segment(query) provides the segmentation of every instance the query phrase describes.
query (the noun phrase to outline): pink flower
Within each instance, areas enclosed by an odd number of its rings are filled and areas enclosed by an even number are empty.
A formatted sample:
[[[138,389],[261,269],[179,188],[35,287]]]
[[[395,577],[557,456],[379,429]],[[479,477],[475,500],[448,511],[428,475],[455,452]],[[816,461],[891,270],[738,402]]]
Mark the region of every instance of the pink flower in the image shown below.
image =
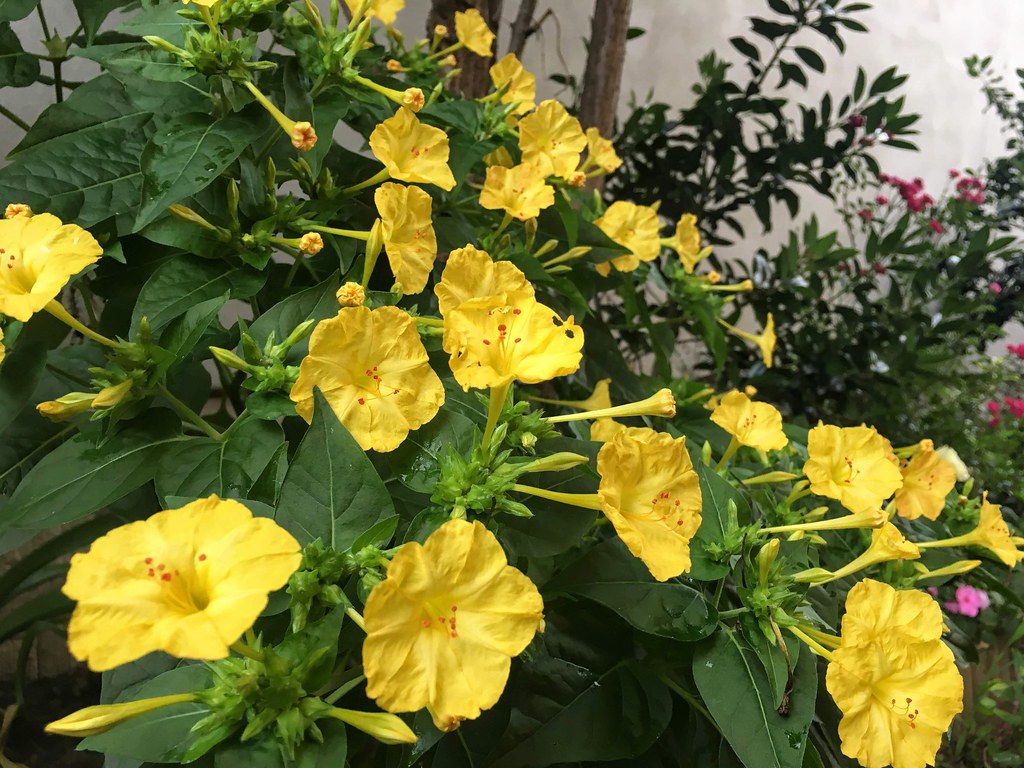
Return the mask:
[[[931,587],[927,587],[926,590],[928,593],[934,597],[938,597],[938,588],[933,586]]]
[[[889,199],[882,195],[878,195],[875,199],[875,203],[879,205],[886,205],[889,203]]]
[[[985,591],[977,589],[969,585],[964,584],[957,587],[956,594],[956,601],[944,603],[948,613],[964,615],[970,617],[977,617],[980,611],[987,609],[990,604],[990,599]]]
[[[850,126],[856,128],[864,127],[866,120],[863,114],[854,114],[849,117],[847,122]]]
[[[1019,358],[1024,359],[1024,343],[1020,344],[1014,345],[1008,345],[1008,351],[1013,354]]]
[[[1001,422],[1001,418],[999,416],[995,416],[989,420],[988,425],[989,429],[994,429],[999,426]]]
[[[1019,399],[1011,397],[1005,397],[1004,402],[1012,415],[1018,419],[1024,418],[1024,399]]]
[[[1000,410],[1000,406],[995,400],[991,400],[986,403],[986,407],[990,413],[994,416],[998,416]]]
[[[919,195],[909,197],[905,197],[908,209],[916,213],[922,212],[925,206],[925,196]]]
[[[949,178],[953,179],[957,178],[960,174],[959,170],[953,169],[948,170]]]
[[[861,208],[856,214],[866,222],[870,222],[873,218],[873,214],[870,210],[866,208]]]
[[[940,222],[934,219],[929,221],[929,226],[935,233],[940,234],[944,233],[944,228]]]
[[[1001,293],[1002,289],[1001,285],[996,282],[991,282],[989,285],[989,289],[994,293],[998,294]]]

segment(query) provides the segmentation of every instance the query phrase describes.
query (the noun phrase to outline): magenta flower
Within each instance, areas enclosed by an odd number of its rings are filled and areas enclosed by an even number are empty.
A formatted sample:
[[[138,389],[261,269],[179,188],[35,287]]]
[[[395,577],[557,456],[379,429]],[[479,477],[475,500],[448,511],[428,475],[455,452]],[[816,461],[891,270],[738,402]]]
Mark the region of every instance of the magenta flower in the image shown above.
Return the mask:
[[[990,605],[990,598],[984,590],[977,589],[969,585],[964,584],[957,587],[955,596],[956,600],[945,603],[946,610],[950,613],[963,615],[974,618],[983,610],[987,609]]]
[[[1008,345],[1008,351],[1019,358],[1024,359],[1024,343],[1020,344],[1014,345]]]

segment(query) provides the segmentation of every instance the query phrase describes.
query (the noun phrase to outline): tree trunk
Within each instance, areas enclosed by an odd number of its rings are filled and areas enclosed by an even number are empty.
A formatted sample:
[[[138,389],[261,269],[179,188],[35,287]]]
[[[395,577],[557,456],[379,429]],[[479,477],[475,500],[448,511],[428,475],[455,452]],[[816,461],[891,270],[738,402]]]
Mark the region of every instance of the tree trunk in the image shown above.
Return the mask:
[[[596,127],[604,137],[610,138],[613,132],[625,57],[625,52],[632,0],[596,0],[592,22],[587,61],[582,87],[580,119],[584,127]]]
[[[432,38],[434,29],[440,23],[448,29],[448,35],[442,45],[446,47],[456,42],[454,18],[455,12],[475,8],[479,11],[496,37],[493,50],[497,50],[499,29],[501,20],[502,0],[432,0],[430,10],[427,16],[426,30],[428,38]],[[481,57],[470,51],[463,49],[456,53],[460,73],[450,81],[450,88],[468,98],[478,98],[486,94],[490,89],[489,67],[494,63],[494,57]]]
[[[536,31],[537,26],[534,22],[534,17],[538,0],[521,0],[520,6],[514,22],[513,22],[508,50],[521,60],[527,39]]]

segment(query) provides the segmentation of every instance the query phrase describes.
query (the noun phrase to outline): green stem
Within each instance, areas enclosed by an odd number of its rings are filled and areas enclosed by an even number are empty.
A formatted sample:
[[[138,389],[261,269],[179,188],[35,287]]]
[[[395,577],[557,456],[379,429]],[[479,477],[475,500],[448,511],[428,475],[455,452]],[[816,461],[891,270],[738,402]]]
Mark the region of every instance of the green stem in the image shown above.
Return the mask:
[[[341,698],[356,687],[366,679],[362,674],[345,683],[323,699],[325,703],[333,705]]]
[[[23,120],[0,103],[0,114],[26,132],[31,128],[30,124]]]
[[[724,588],[725,582],[725,578],[723,578],[718,581],[712,601],[712,605],[716,608],[718,607]]]
[[[55,300],[52,300],[43,308],[53,316],[81,334],[93,340],[112,348],[119,348],[119,343],[108,338],[90,329],[72,316],[62,304]]]
[[[39,3],[36,7],[41,25],[44,35],[44,39],[48,41],[53,38],[46,18],[42,3]]]
[[[300,266],[304,261],[304,253],[300,251],[294,255],[294,261],[289,271],[283,284],[285,288],[289,288],[291,286],[294,279]]]
[[[62,68],[63,60],[59,59],[56,59],[52,61],[54,73],[54,78],[55,99],[57,103],[63,102],[64,98],[62,75]]]
[[[211,426],[205,419],[176,397],[169,391],[165,385],[160,385],[157,389],[160,393],[182,417],[213,439],[219,441],[223,439],[223,435]]]
[[[661,677],[661,681],[692,708],[697,711],[711,724],[718,730],[717,724],[709,712],[700,701],[671,678],[666,675]]]
[[[366,241],[370,235],[369,231],[350,230],[312,224],[308,226],[310,230]]]
[[[365,622],[362,615],[352,606],[350,605],[345,608],[346,615],[362,630],[366,632]]]
[[[506,400],[508,392],[511,386],[511,382],[506,384],[490,388],[489,393],[489,397],[488,416],[482,440],[482,446],[486,452]]]
[[[257,661],[262,662],[264,661],[264,657],[262,653],[252,648],[240,640],[230,645],[230,648],[245,657]]]
[[[742,607],[719,612],[719,619],[729,619],[749,612],[749,608]]]
[[[715,466],[715,470],[718,471],[722,469],[737,451],[740,445],[739,443],[733,435],[726,450],[720,460]]]

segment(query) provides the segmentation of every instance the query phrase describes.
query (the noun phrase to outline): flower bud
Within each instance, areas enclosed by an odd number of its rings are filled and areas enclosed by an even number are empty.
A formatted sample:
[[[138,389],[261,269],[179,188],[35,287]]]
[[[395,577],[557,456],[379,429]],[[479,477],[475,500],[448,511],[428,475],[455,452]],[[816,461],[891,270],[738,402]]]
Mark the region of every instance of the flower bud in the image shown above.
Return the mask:
[[[33,211],[29,205],[24,203],[11,203],[6,206],[4,217],[7,219],[12,219],[19,216],[30,217],[33,215]]]
[[[336,297],[340,305],[344,307],[353,307],[362,306],[365,300],[365,291],[359,283],[348,281],[337,290]]]
[[[103,733],[124,721],[170,705],[195,701],[198,697],[193,693],[182,693],[115,704],[99,705],[84,708],[45,726],[46,732],[70,736],[85,737]]]
[[[96,395],[92,393],[72,392],[53,401],[40,402],[36,407],[38,413],[50,420],[56,422],[66,420],[91,409]]]
[[[769,583],[770,570],[776,559],[780,548],[780,541],[777,539],[770,539],[759,551],[756,557],[758,567],[759,579],[760,584],[765,585]]]
[[[398,60],[394,59],[389,59],[386,63],[386,68],[389,72],[398,73],[405,71],[403,65]]]
[[[116,385],[106,387],[97,394],[92,403],[92,407],[96,408],[105,407],[112,407],[122,402],[128,395],[133,385],[133,381],[129,379]]]
[[[320,252],[324,248],[324,243],[321,235],[316,232],[307,232],[300,238],[299,245],[299,250],[310,255],[314,255]]]
[[[417,739],[416,735],[403,720],[396,715],[382,712],[378,713],[362,712],[334,707],[327,714],[367,734],[381,742],[390,745],[415,743]]]
[[[567,470],[589,462],[589,457],[569,452],[560,452],[542,457],[521,466],[520,470],[524,473],[529,472],[542,472]]]
[[[404,91],[402,99],[402,104],[413,112],[417,112],[422,109],[425,103],[425,98],[422,90],[417,87],[410,87]]]
[[[247,372],[251,372],[252,368],[250,364],[245,361],[232,352],[222,348],[210,346],[209,349],[216,359],[226,367]]]

